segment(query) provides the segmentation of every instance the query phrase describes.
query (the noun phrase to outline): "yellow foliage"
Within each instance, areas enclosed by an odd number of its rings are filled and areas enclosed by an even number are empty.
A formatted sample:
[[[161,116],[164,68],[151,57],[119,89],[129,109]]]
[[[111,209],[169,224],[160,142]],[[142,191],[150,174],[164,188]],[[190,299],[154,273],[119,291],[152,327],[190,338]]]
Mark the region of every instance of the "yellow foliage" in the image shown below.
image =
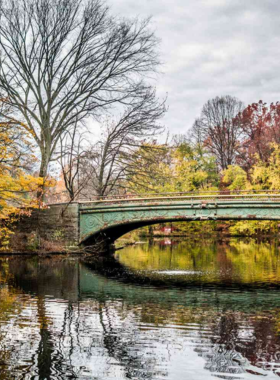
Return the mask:
[[[273,151],[269,159],[269,164],[262,162],[259,158],[257,162],[253,167],[251,171],[252,184],[255,190],[260,190],[265,189],[276,190],[280,190],[280,146],[276,144],[273,144]]]
[[[150,146],[154,149],[145,149],[145,146],[140,148],[138,154],[139,155],[138,168],[143,166],[143,171],[147,172],[147,176],[144,181],[142,176],[138,174],[128,179],[129,187],[134,189],[137,193],[150,192],[160,193],[177,192],[208,191],[217,190],[218,176],[215,170],[215,164],[213,158],[199,154],[195,148],[186,143],[182,144],[174,148],[161,145],[156,145]]]
[[[231,190],[280,190],[280,146],[276,144],[273,144],[273,150],[268,163],[263,162],[258,158],[255,164],[249,173],[249,180],[245,171],[237,165],[229,166],[228,169],[223,172],[223,181],[230,185],[227,187]],[[279,232],[279,222],[271,221],[240,221],[230,227],[230,233],[236,235],[244,235],[251,236],[259,234],[275,234]]]
[[[247,179],[247,175],[245,171],[240,167],[237,165],[229,165],[227,169],[223,171],[223,181],[224,183],[228,184],[228,188],[231,190],[245,190],[250,188],[250,184]]]
[[[38,178],[26,173],[24,169],[27,159],[31,165],[34,161],[34,157],[24,129],[20,125],[16,127],[5,124],[0,124],[0,241],[2,249],[7,247],[11,233],[10,225],[21,215],[28,212],[28,208],[33,207],[38,207],[39,205],[36,195],[37,191],[43,186],[47,186],[51,185],[51,181]]]

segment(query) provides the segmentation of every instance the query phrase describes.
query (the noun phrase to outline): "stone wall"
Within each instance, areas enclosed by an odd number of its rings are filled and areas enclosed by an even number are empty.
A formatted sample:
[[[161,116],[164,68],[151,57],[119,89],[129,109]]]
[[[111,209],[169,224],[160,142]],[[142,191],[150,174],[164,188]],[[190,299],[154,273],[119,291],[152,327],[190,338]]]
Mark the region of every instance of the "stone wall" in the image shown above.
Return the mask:
[[[74,203],[67,206],[66,208],[66,204],[61,204],[51,205],[46,208],[38,210],[33,210],[30,217],[24,217],[18,222],[13,236],[13,240],[19,238],[19,237],[28,239],[31,234],[38,236],[41,239],[51,242],[58,242],[62,243],[66,246],[77,245],[79,241],[79,203]]]

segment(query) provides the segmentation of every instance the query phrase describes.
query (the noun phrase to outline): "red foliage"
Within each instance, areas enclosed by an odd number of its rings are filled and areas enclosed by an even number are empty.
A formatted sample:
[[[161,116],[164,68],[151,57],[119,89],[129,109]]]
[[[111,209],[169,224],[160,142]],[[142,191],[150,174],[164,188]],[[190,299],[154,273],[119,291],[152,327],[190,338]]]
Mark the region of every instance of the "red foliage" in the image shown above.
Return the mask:
[[[243,112],[236,117],[236,121],[239,122],[243,132],[243,137],[239,154],[239,163],[246,168],[250,168],[256,160],[256,155],[258,155],[262,161],[267,162],[272,150],[271,143],[275,142],[279,145],[280,141],[280,103],[271,103],[269,107],[261,99],[258,103],[254,103],[246,107]]]

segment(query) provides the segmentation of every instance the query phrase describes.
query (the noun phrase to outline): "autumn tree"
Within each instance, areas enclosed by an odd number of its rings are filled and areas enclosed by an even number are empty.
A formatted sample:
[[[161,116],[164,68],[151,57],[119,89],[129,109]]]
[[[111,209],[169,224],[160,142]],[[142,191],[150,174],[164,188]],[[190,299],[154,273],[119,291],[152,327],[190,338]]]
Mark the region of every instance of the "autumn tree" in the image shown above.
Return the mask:
[[[259,159],[264,162],[268,162],[273,149],[272,143],[280,144],[280,104],[277,102],[276,104],[272,103],[269,106],[261,100],[257,103],[253,103],[247,106],[241,113],[237,115],[236,120],[237,124],[241,126],[242,132],[244,137],[239,152],[238,163],[248,171],[257,161]]]
[[[271,153],[267,162],[265,162],[259,158],[258,158],[256,162],[252,167],[250,173],[250,178],[253,188],[257,190],[280,190],[280,145],[275,143],[270,144]]]
[[[149,150],[144,150],[142,146],[138,153],[138,158],[136,162],[138,169],[143,168],[139,175],[135,170],[135,175],[127,178],[127,186],[134,188],[137,193],[168,193],[217,190],[218,180],[218,175],[215,164],[214,158],[207,154],[201,156],[201,152],[198,148],[182,138],[182,136],[177,136],[173,139],[171,144],[162,146],[158,144],[159,151]],[[147,164],[149,158],[150,162],[149,167]],[[149,173],[145,177],[145,171]]]
[[[0,89],[5,95],[6,104],[13,108],[15,119],[22,121],[38,145],[41,155],[40,177],[46,177],[48,166],[61,136],[66,131],[77,121],[81,122],[89,117],[98,117],[114,104],[131,104],[139,94],[150,90],[149,86],[142,80],[145,75],[154,71],[159,61],[156,47],[158,42],[153,33],[149,28],[149,21],[119,19],[110,15],[108,7],[100,0],[3,0],[1,4],[0,43],[1,52],[0,61]]]
[[[248,173],[241,167],[237,165],[229,166],[223,173],[223,180],[229,190],[248,190],[248,192],[266,190],[280,190],[280,146],[274,143],[270,146],[271,152],[267,162],[264,161],[257,155],[254,162],[250,168]],[[279,227],[279,222],[275,221],[258,221],[251,220],[247,221],[240,221],[233,223],[231,223],[230,232],[234,234],[251,236],[252,235],[261,234],[278,233]]]
[[[218,173],[216,169],[215,161],[214,157],[210,155],[205,151],[201,151],[201,147],[198,145],[194,145],[186,141],[179,144],[180,145],[175,145],[172,150],[172,166],[174,174],[173,177],[174,191],[180,191],[185,192],[216,189],[218,182]]]
[[[192,166],[197,171],[201,171],[207,173],[207,185],[205,182],[203,186],[210,187],[217,186],[219,181],[218,170],[215,157],[205,148],[201,141],[193,138],[193,136],[181,135],[174,135],[172,139],[171,144],[174,152],[179,160],[183,162],[191,162],[196,163]]]
[[[35,195],[39,187],[43,185],[44,178],[35,178],[30,172],[30,168],[35,159],[31,149],[30,143],[25,129],[19,125],[15,126],[14,124],[6,123],[1,122],[0,125],[0,245],[5,247],[8,243],[8,239],[11,233],[10,225],[20,214],[29,213],[29,207],[38,207],[38,201]],[[48,180],[46,185],[51,185]]]
[[[227,95],[228,96],[217,97],[206,102],[202,109],[200,118],[196,120],[192,128],[194,137],[197,144],[201,144],[203,141],[204,146],[215,156],[219,167],[224,170],[230,165],[235,163],[239,148],[242,131],[239,121],[239,119],[235,117],[242,111],[244,107],[241,101],[234,97]]]
[[[222,180],[224,185],[229,190],[234,190],[232,191],[250,189],[251,187],[247,177],[247,174],[244,169],[237,165],[229,165],[227,169],[222,172],[223,176]]]

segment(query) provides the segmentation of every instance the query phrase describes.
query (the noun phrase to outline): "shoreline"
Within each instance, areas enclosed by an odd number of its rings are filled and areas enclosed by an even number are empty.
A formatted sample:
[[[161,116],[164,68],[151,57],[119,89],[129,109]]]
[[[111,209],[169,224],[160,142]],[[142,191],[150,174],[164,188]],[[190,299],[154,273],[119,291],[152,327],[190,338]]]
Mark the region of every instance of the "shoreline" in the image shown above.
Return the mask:
[[[164,234],[157,234],[152,236],[150,235],[142,235],[135,239],[119,238],[115,243],[115,247],[111,253],[124,249],[129,246],[134,246],[140,244],[144,244],[150,241],[157,242],[162,239],[168,239],[176,241],[186,241],[191,240],[195,242],[202,239],[205,240],[214,240],[228,242],[232,239],[251,239],[259,241],[265,241],[269,240],[274,241],[280,239],[279,235],[264,234],[251,236],[245,235],[239,235],[219,234],[211,235],[207,234],[203,235],[192,235]],[[41,257],[66,256],[81,257],[90,255],[95,256],[104,254],[104,251],[90,253],[85,250],[78,249],[80,250],[69,249],[69,250],[65,248],[61,250],[47,251],[43,249],[41,251],[40,249],[32,251],[27,249],[20,251],[16,250],[6,251],[0,251],[0,257],[24,256],[29,257]],[[145,241],[141,241],[141,239],[145,239]]]

